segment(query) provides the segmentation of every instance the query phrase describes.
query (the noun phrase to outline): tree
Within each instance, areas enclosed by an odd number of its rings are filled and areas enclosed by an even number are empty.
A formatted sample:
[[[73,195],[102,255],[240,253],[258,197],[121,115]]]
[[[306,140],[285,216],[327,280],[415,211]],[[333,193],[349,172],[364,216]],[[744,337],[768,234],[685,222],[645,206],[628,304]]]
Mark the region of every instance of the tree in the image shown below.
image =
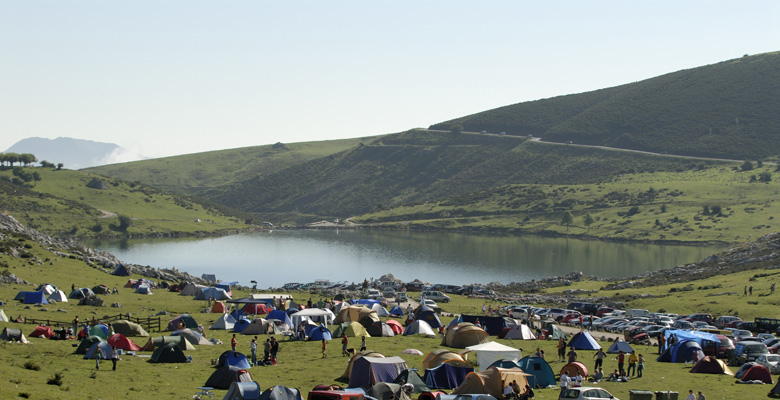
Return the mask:
[[[759,181],[765,183],[769,183],[772,179],[772,174],[768,172],[763,172],[759,174],[759,178],[758,179]]]
[[[463,127],[461,124],[457,123],[450,125],[450,133],[457,134],[461,133],[463,131]]]
[[[570,213],[572,212],[565,212],[562,216],[561,220],[561,224],[568,227],[572,224],[574,219],[572,214]]]
[[[56,167],[55,164],[45,160],[42,160],[38,163],[44,168],[50,168],[54,169]]]
[[[753,170],[754,166],[753,167],[753,163],[747,160],[743,162],[743,163],[740,167],[741,170],[744,171],[748,171]]]
[[[109,228],[115,231],[120,232],[127,233],[127,229],[132,225],[132,221],[130,217],[122,215],[118,215],[118,225],[111,224],[110,223]]]
[[[591,226],[589,225],[593,224],[594,220],[590,214],[586,214],[585,218],[584,216],[584,221],[583,221],[586,226]]]
[[[62,170],[64,166],[64,164],[62,163],[58,163],[57,166],[57,170]]]

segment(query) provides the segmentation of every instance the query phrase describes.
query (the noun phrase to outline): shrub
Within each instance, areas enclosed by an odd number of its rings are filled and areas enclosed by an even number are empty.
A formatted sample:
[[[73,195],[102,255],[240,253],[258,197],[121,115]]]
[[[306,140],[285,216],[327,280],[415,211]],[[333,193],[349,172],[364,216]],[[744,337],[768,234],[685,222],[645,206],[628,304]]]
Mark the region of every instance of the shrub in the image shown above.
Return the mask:
[[[38,371],[41,369],[40,366],[35,363],[31,361],[26,361],[23,365],[24,368],[30,370]]]
[[[62,383],[63,374],[60,372],[56,372],[52,377],[47,380],[47,384],[52,385],[61,386],[63,382]]]

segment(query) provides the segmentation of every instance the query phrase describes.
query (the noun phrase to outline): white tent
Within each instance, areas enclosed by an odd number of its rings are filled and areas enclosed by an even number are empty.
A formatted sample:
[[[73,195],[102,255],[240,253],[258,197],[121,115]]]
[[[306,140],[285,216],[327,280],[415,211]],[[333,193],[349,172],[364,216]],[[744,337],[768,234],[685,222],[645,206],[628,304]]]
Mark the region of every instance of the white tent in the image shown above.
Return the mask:
[[[215,330],[232,330],[236,321],[234,317],[226,313],[216,319],[210,328],[210,329]]]
[[[1,308],[0,311],[0,322],[9,322],[9,320],[7,316],[3,310]]]
[[[321,323],[325,325],[332,325],[335,318],[334,312],[326,309],[310,308],[294,313],[290,317],[294,327],[296,327],[303,321],[311,321],[318,324]]]
[[[184,329],[178,330],[171,333],[171,335],[176,336],[182,336],[189,342],[193,345],[214,345],[203,336],[203,335],[188,328]]]
[[[435,337],[436,333],[426,321],[422,320],[417,320],[412,323],[408,325],[405,329],[403,333],[404,336],[415,335],[420,335],[430,337]]]
[[[466,349],[475,353],[479,371],[483,371],[496,361],[500,360],[517,361],[521,358],[521,350],[514,348],[495,342],[485,343],[468,347]]]
[[[195,284],[190,282],[185,285],[182,289],[180,293],[181,295],[194,296],[195,296],[198,290],[198,289],[205,288],[206,286]]]
[[[388,310],[381,306],[381,304],[377,303],[372,306],[372,311],[375,311],[379,317],[390,317],[390,312],[389,314]]]
[[[53,285],[49,284],[43,284],[36,289],[36,291],[43,291],[46,296],[50,295],[56,291],[56,289]]]
[[[505,339],[533,340],[537,339],[532,330],[528,326],[524,324],[520,324],[513,327],[508,330],[504,338]]]
[[[56,290],[46,299],[50,302],[68,302],[68,299],[64,292],[60,290]]]

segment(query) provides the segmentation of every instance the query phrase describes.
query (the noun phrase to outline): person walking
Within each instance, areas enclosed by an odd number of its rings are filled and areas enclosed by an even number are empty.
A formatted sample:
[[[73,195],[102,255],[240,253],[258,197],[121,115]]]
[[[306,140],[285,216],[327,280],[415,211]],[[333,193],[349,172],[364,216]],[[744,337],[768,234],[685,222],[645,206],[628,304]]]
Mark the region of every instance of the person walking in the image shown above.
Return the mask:
[[[256,366],[257,364],[257,336],[254,336],[250,343],[251,364],[252,366]]]
[[[607,354],[602,350],[604,349],[600,349],[594,354],[595,362],[594,369],[597,370],[603,367],[603,361],[607,356]]]
[[[361,337],[361,343],[360,352],[362,352],[366,351],[367,347],[366,342],[366,336],[364,335],[362,336]]]
[[[753,290],[753,286],[749,286],[748,289],[749,296],[752,296]]]
[[[618,365],[618,370],[621,376],[625,376],[624,362],[625,364],[625,353],[622,351],[620,351],[617,357]]]
[[[238,344],[237,337],[236,339],[236,334],[233,334],[230,342],[231,344],[231,348],[234,353],[236,352],[236,348]]]
[[[112,346],[111,360],[112,362],[112,371],[116,371],[117,367],[117,363],[119,359],[119,356],[117,348]]]
[[[637,378],[641,378],[643,375],[644,368],[645,366],[645,362],[644,358],[642,354],[639,354],[638,358],[637,369]]]
[[[327,341],[324,337],[321,342],[322,358],[327,358]]]
[[[348,347],[348,339],[346,335],[342,335],[341,341],[342,347],[342,355],[345,356],[349,356]]]
[[[637,357],[636,353],[631,353],[628,358],[628,367],[627,376],[631,376],[632,377],[635,375],[636,371],[636,365],[638,361],[638,357]]]
[[[271,356],[271,361],[273,365],[277,364],[277,357],[279,350],[279,342],[273,336],[269,339],[271,339],[271,350],[270,348]]]

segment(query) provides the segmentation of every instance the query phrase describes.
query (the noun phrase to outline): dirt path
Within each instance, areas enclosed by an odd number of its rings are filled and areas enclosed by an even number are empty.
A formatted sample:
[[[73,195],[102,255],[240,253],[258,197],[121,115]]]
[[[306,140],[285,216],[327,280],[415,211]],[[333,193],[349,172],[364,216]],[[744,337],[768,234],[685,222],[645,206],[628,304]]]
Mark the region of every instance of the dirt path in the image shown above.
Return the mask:
[[[101,215],[97,218],[109,218],[116,217],[117,215],[116,213],[104,210],[99,210],[101,209],[97,210],[101,212]]]

